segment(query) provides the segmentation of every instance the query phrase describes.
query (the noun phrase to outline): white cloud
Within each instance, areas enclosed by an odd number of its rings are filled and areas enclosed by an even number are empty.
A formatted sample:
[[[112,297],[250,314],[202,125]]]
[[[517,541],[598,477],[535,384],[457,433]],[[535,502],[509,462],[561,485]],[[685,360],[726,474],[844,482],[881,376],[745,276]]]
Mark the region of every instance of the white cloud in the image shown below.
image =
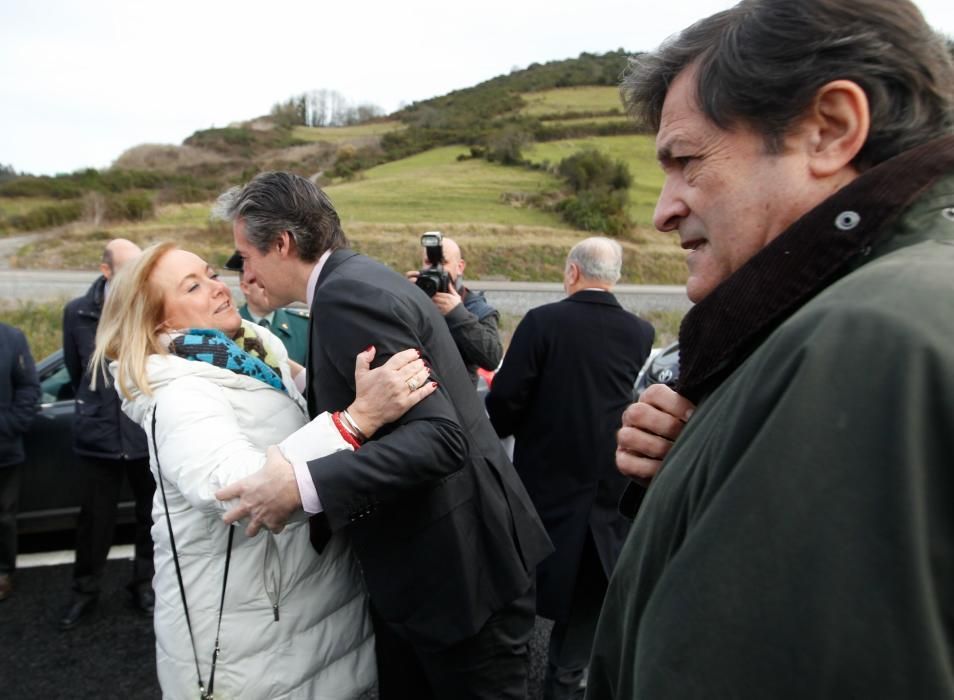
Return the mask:
[[[30,172],[51,173],[106,166],[125,149],[141,143],[179,143],[194,131],[266,113],[275,102],[314,88],[336,89],[352,102],[372,102],[387,109],[468,86],[530,63],[574,57],[583,51],[602,52],[622,48],[631,51],[651,49],[686,24],[733,4],[728,0],[687,0],[665,3],[613,0],[592,0],[587,3],[555,3],[550,0],[492,0],[465,4],[434,0],[372,3],[276,0],[170,0],[160,3],[137,0],[41,0],[2,3],[0,12],[0,162]],[[947,0],[923,0],[919,4],[932,25],[954,34],[954,4]]]

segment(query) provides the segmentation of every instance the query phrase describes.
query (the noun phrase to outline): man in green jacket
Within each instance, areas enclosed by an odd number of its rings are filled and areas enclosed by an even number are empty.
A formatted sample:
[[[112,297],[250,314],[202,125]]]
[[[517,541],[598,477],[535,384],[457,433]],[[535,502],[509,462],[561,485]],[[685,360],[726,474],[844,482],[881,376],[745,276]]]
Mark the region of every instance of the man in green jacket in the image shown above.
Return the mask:
[[[677,233],[687,253],[689,298],[696,303],[680,328],[681,376],[675,393],[661,388],[626,412],[618,439],[617,466],[651,486],[630,485],[623,505],[639,510],[606,594],[590,665],[587,698],[954,698],[954,115],[954,68],[945,44],[908,0],[748,0],[695,24],[652,53],[635,58],[622,88],[632,112],[657,131],[657,153],[666,179],[654,214],[657,229]]]

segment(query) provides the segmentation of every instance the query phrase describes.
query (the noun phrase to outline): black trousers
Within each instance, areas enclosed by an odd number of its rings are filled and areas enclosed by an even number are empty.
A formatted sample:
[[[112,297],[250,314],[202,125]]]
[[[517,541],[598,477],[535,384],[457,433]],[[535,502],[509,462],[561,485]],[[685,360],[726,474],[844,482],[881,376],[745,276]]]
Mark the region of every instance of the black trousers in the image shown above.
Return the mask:
[[[578,700],[584,697],[584,689],[581,684],[589,659],[599,616],[608,584],[608,580],[599,557],[592,534],[587,534],[568,613],[564,621],[554,621],[549,644],[547,670],[544,686],[544,700]]]
[[[407,640],[400,637],[376,614],[372,602],[372,620],[375,628],[379,697],[384,700],[526,700],[528,689],[529,643],[535,620],[536,587],[532,586],[526,593],[492,616],[477,634],[439,652],[427,652],[416,648]]]
[[[148,458],[129,460],[100,459],[80,456],[80,465],[84,472],[85,489],[77,528],[76,557],[73,574],[75,591],[84,594],[98,595],[109,550],[112,545],[121,486],[124,478],[128,479],[135,499],[136,530],[135,535],[135,555],[130,587],[151,581],[154,572],[151,509],[156,486],[149,469]]]
[[[21,465],[17,464],[0,467],[0,574],[12,574],[16,568],[17,546],[17,536],[16,517],[18,509],[20,476]]]

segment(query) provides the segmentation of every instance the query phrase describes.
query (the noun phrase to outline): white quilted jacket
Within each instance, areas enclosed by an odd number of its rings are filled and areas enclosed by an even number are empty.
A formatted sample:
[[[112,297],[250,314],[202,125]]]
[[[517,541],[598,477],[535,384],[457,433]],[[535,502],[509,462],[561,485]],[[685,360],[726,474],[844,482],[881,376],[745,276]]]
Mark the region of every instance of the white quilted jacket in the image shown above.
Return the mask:
[[[307,523],[303,517],[276,536],[264,531],[254,538],[247,538],[242,523],[236,524],[222,623],[214,689],[216,698],[272,699],[283,698],[354,698],[370,687],[375,681],[373,642],[366,595],[358,565],[343,534],[336,534],[320,557],[309,544]],[[123,410],[148,432],[152,473],[159,483],[151,427],[153,408],[157,407],[156,440],[203,682],[208,682],[222,584],[228,529],[221,519],[229,505],[215,500],[214,491],[261,468],[266,447],[275,444],[306,422],[301,398],[284,370],[290,396],[251,378],[198,361],[156,355],[149,358],[148,373],[154,396],[136,395],[132,401],[124,401]],[[195,663],[175,572],[161,492],[158,486],[153,506],[155,558],[157,673],[165,698],[193,698],[198,696]],[[350,448],[325,414],[317,419],[326,429],[326,452]],[[258,331],[270,342],[280,342],[267,331]]]

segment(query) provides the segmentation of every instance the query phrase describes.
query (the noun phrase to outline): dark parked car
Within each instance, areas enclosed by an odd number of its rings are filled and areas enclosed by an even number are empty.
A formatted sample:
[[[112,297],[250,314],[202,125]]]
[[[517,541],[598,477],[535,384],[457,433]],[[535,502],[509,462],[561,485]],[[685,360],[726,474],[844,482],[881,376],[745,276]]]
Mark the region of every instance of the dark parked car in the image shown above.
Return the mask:
[[[39,411],[25,439],[26,461],[22,470],[18,524],[18,530],[22,534],[74,529],[82,497],[83,484],[78,462],[72,450],[72,428],[74,413],[74,393],[63,359],[62,351],[58,350],[38,363],[37,370],[42,389]],[[124,481],[117,522],[132,522],[134,503],[128,485]]]
[[[661,383],[673,387],[679,376],[679,345],[677,341],[651,354],[642,367],[634,383],[633,400],[637,401],[645,389],[652,384]]]

